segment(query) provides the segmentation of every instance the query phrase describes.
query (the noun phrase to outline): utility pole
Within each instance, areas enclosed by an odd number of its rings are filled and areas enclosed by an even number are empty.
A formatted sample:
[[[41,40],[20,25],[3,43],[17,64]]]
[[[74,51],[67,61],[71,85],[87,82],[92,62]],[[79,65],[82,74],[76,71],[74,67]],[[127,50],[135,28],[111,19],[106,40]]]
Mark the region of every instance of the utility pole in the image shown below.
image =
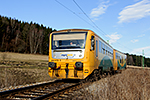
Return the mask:
[[[142,55],[143,53],[142,60],[142,64],[144,70],[144,50],[142,50]]]

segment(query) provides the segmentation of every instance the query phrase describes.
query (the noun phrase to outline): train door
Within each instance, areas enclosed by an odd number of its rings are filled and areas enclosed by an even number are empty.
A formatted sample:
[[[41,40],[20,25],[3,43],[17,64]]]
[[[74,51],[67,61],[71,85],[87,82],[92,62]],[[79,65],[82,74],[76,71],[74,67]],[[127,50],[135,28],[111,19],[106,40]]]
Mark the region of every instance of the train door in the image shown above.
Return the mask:
[[[117,70],[118,65],[117,60],[117,54],[116,50],[113,50],[113,66],[114,70]]]
[[[95,46],[96,48],[95,43],[95,38],[94,33],[92,36],[91,34],[90,45],[91,45],[90,50],[89,58],[90,64],[90,68],[92,71],[95,65]]]

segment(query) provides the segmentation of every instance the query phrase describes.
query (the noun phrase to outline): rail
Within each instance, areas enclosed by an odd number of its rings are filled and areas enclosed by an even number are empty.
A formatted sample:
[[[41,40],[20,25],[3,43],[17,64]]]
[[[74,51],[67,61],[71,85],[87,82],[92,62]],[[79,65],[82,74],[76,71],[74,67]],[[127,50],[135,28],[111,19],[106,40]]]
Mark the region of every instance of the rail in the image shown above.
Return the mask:
[[[62,80],[57,80],[57,81],[45,83],[43,84],[41,84],[30,86],[25,87],[11,90],[7,90],[7,91],[0,92],[0,100],[13,100],[18,99],[33,100],[40,100],[53,95],[60,92],[73,87],[79,85],[79,84],[65,82]]]

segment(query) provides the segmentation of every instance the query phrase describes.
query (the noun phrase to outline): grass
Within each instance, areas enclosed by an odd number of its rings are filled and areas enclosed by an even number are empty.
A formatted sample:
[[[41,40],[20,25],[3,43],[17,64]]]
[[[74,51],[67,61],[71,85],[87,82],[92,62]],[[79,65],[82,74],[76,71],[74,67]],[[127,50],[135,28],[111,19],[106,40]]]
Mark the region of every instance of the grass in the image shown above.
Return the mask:
[[[33,62],[37,61],[44,62],[48,62],[48,55],[42,55],[28,54],[15,53],[7,52],[0,52],[0,60],[14,61],[33,61]]]
[[[11,86],[15,86],[29,84],[38,82],[47,81],[48,81],[52,79],[48,76],[48,73],[47,68],[10,68],[4,67],[6,68],[0,68],[0,74],[1,72],[0,76],[1,80],[0,78],[0,88],[10,87]]]
[[[100,79],[100,80],[93,83],[88,87],[82,89],[75,94],[76,96],[72,99],[78,99],[97,100],[150,100],[150,70],[141,68],[143,69],[128,69],[124,70],[121,74],[116,74],[112,76],[108,76],[105,78]],[[1,53],[0,51],[0,74],[0,88],[2,88],[12,86],[23,85],[38,82],[51,80],[47,72],[47,60],[48,56],[24,54],[10,53]]]
[[[14,53],[4,52],[0,52],[0,88],[6,88],[6,87],[22,85],[33,83],[45,81],[47,81],[51,80],[51,79],[48,74],[48,57],[47,55],[43,55],[25,54]]]
[[[128,69],[124,71],[120,74],[117,74],[110,77],[110,76],[107,77],[98,81],[99,82],[94,82],[93,84],[88,87],[87,87],[82,90],[82,94],[84,94],[83,99],[92,100],[150,100],[150,70],[140,69]]]

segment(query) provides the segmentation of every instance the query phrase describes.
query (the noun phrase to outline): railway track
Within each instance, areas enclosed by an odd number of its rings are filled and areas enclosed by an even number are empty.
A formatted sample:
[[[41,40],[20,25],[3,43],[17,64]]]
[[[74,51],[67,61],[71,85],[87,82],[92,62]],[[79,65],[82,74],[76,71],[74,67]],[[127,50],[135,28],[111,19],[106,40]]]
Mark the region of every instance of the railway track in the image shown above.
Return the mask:
[[[89,82],[89,81],[84,83],[76,82],[76,80],[66,81],[68,80],[57,80],[53,82],[44,83],[30,86],[28,86],[21,88],[0,92],[0,100],[53,100],[64,99],[66,100],[76,98],[78,96],[77,100],[79,98],[80,95],[82,100],[83,98],[83,92],[80,92],[83,88],[87,86],[93,82],[93,80]],[[107,77],[106,73],[104,73],[100,75],[100,79],[103,78]],[[89,79],[94,79],[92,75]],[[134,67],[126,67],[129,68],[136,68]],[[99,80],[98,78],[97,80]]]
[[[88,87],[91,83],[100,79],[103,78],[107,77],[106,73],[104,73],[100,75],[98,73],[97,74],[93,74],[87,79],[89,80],[82,80],[85,82],[80,82],[77,80],[57,80],[53,82],[51,82],[35,85],[25,87],[11,90],[7,90],[7,91],[0,92],[0,100],[52,100],[65,99],[65,100],[77,98],[84,99],[83,93],[85,88],[82,87]],[[98,74],[99,75],[99,79],[98,76]]]
[[[75,89],[79,89],[79,86],[81,89],[80,83],[76,83],[62,80],[57,80],[57,81],[41,84],[37,85],[29,86],[21,88],[11,90],[0,92],[0,100],[34,100],[51,99],[56,99],[60,98],[64,99],[65,98],[69,98],[70,93],[72,93]],[[67,91],[69,92],[65,92],[65,96],[64,94],[64,91]]]

